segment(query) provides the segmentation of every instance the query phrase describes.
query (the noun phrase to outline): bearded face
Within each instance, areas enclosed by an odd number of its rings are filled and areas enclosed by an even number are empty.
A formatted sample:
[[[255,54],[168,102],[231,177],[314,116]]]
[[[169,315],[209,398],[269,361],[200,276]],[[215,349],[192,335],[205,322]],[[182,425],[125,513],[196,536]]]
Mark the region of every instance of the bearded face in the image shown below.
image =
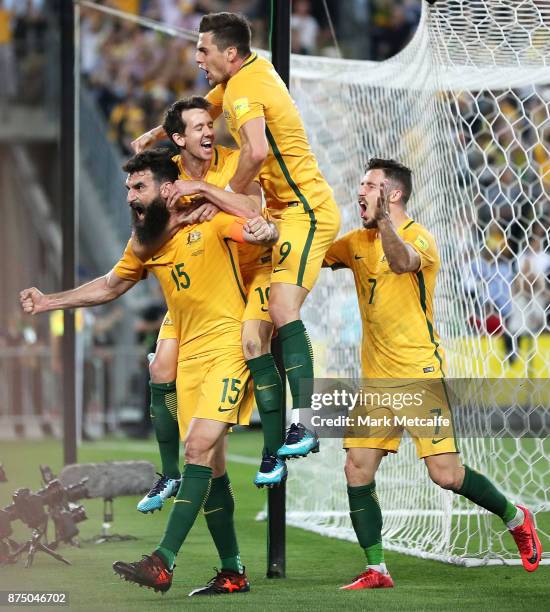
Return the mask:
[[[145,244],[149,244],[153,242],[161,236],[167,225],[170,214],[163,199],[159,196],[151,201],[147,206],[137,201],[130,203],[132,223],[132,226],[140,243]]]

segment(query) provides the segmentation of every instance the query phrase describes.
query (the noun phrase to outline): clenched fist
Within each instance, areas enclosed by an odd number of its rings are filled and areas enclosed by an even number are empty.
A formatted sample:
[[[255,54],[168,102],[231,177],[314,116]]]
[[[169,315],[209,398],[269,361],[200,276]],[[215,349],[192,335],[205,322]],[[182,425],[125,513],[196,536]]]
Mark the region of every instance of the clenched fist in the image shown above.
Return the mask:
[[[245,234],[257,241],[272,244],[276,242],[278,238],[278,232],[274,224],[271,222],[266,221],[266,219],[261,216],[256,217],[248,220],[244,227]]]
[[[47,298],[41,291],[34,287],[21,291],[19,297],[21,306],[24,312],[28,314],[36,314],[47,310]]]

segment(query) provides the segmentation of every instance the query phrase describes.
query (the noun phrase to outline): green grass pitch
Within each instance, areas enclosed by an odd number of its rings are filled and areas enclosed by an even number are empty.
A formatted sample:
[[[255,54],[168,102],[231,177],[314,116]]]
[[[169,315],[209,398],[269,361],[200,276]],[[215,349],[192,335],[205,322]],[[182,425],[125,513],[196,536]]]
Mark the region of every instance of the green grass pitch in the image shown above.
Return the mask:
[[[170,591],[164,595],[122,581],[112,572],[111,565],[114,560],[136,560],[153,549],[161,536],[168,514],[167,509],[145,517],[135,510],[136,498],[119,498],[114,501],[115,518],[111,532],[135,535],[139,540],[106,544],[82,543],[81,549],[63,545],[58,551],[71,561],[72,566],[66,566],[39,552],[31,569],[25,569],[21,560],[17,565],[0,566],[0,590],[69,591],[70,610],[87,611],[110,610],[118,612],[160,610],[237,610],[241,611],[348,610],[516,610],[545,608],[548,596],[549,567],[542,566],[533,574],[529,574],[520,567],[485,567],[468,569],[391,553],[387,553],[387,563],[396,584],[396,589],[375,591],[342,592],[337,589],[361,571],[364,565],[363,553],[357,545],[323,537],[294,528],[287,529],[287,578],[282,581],[265,579],[266,557],[266,524],[255,522],[255,516],[264,506],[266,492],[255,489],[251,483],[256,469],[254,465],[231,461],[229,467],[237,504],[236,521],[243,559],[251,584],[251,593],[210,598],[186,598],[189,591],[206,583],[218,562],[216,553],[203,519],[199,518],[177,559],[174,581]],[[40,486],[38,464],[49,464],[55,473],[59,472],[62,459],[59,442],[1,442],[0,459],[6,470],[10,482],[0,484],[0,507],[10,503],[12,490],[25,486],[35,490]],[[153,441],[140,443],[112,440],[85,444],[79,449],[79,462],[115,460],[146,459],[158,464]],[[262,441],[258,432],[239,432],[231,435],[229,453],[256,459]],[[100,533],[102,520],[102,500],[84,500],[89,520],[79,524],[82,541]],[[17,524],[16,540],[29,533]]]

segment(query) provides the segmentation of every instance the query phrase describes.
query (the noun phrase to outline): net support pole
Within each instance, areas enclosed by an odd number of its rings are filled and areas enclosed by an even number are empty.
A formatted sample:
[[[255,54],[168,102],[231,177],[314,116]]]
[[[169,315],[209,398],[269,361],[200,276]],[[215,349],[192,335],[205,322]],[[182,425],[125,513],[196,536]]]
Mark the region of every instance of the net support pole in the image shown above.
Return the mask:
[[[284,578],[286,574],[286,486],[283,482],[279,487],[268,490],[268,553],[267,578]],[[272,63],[285,84],[289,87],[291,36],[291,0],[271,0],[271,7],[270,42],[272,57]],[[283,382],[283,409],[281,413],[281,444],[284,439],[286,420],[286,379],[282,356],[282,351],[280,342],[277,337],[272,343],[272,352]]]
[[[73,0],[60,0],[59,4],[61,83],[60,118],[60,149],[62,252],[62,290],[74,288],[76,263],[75,248],[75,153],[74,149],[75,133],[75,76],[74,72],[75,48],[75,11]],[[76,381],[75,373],[76,363],[76,343],[75,316],[73,311],[64,310],[64,331],[62,340],[63,420],[63,458],[64,464],[76,463],[77,457]]]

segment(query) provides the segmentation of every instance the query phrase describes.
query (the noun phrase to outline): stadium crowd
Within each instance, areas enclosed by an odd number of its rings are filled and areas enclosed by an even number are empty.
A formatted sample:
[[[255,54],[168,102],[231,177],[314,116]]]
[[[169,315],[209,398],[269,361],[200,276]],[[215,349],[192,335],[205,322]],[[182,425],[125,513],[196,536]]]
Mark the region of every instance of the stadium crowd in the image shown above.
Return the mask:
[[[102,111],[109,121],[111,139],[116,142],[124,153],[129,153],[129,143],[150,126],[157,124],[165,108],[176,99],[191,93],[204,93],[208,88],[206,81],[197,71],[194,61],[194,42],[145,29],[130,21],[118,19],[92,9],[83,8],[81,33],[82,73],[95,95]],[[163,24],[195,31],[202,15],[211,11],[225,10],[244,13],[252,22],[254,36],[253,45],[260,48],[268,48],[267,3],[255,0],[103,0],[103,4],[122,11],[147,17]],[[368,2],[355,0],[356,10],[362,10],[369,16],[370,44],[369,54],[372,59],[384,59],[400,51],[413,33],[419,18],[420,4],[417,0],[372,0]],[[337,52],[322,3],[314,3],[309,0],[298,0],[293,3],[292,28],[292,49],[294,53],[334,56]],[[329,1],[328,6],[338,40],[340,24],[345,15],[341,16],[338,3]]]
[[[464,297],[475,305],[476,317],[469,322],[473,329],[504,337],[507,358],[512,364],[520,351],[522,338],[532,338],[550,330],[550,261],[548,228],[550,224],[550,128],[548,122],[549,90],[532,90],[502,96],[462,94],[459,105],[464,128],[458,136],[470,167],[459,171],[465,183],[478,176],[471,186],[477,215],[470,220],[479,240],[465,256]],[[192,93],[202,94],[209,86],[194,64],[195,42],[157,32],[86,7],[81,7],[81,68],[83,81],[92,93],[109,126],[109,136],[124,155],[130,154],[130,142],[155,124],[172,101]],[[43,91],[46,58],[47,4],[44,0],[0,0],[0,81],[0,113],[5,100],[30,104],[38,102]],[[268,47],[267,3],[262,0],[98,0],[98,4],[188,30],[196,30],[203,13],[222,10],[243,12],[252,21],[255,47]],[[353,10],[366,15],[368,46],[364,59],[382,60],[399,52],[414,33],[420,14],[420,0],[353,0]],[[295,53],[334,56],[337,52],[322,2],[294,0],[292,22],[292,49]],[[329,374],[350,376],[354,372],[337,370],[337,364],[349,364],[358,345],[360,329],[358,312],[346,298],[341,298],[340,318],[336,320],[335,363],[327,362]],[[327,2],[338,42],[342,40],[346,16],[339,11],[339,1]],[[7,328],[0,333],[0,340],[7,346],[24,342]],[[343,47],[346,56],[358,56],[348,47]],[[527,103],[518,102],[529,96]]]
[[[476,95],[462,93],[460,101],[460,114],[464,123],[461,139],[469,166],[460,172],[468,183],[474,176],[478,178],[473,184],[473,195],[477,217],[472,220],[478,241],[464,277],[466,296],[477,294],[479,306],[474,326],[490,334],[502,332],[509,361],[514,362],[521,338],[533,338],[550,327],[550,259],[548,237],[550,222],[550,154],[547,146],[550,136],[547,111],[550,88],[531,88],[497,97],[483,92]]]

